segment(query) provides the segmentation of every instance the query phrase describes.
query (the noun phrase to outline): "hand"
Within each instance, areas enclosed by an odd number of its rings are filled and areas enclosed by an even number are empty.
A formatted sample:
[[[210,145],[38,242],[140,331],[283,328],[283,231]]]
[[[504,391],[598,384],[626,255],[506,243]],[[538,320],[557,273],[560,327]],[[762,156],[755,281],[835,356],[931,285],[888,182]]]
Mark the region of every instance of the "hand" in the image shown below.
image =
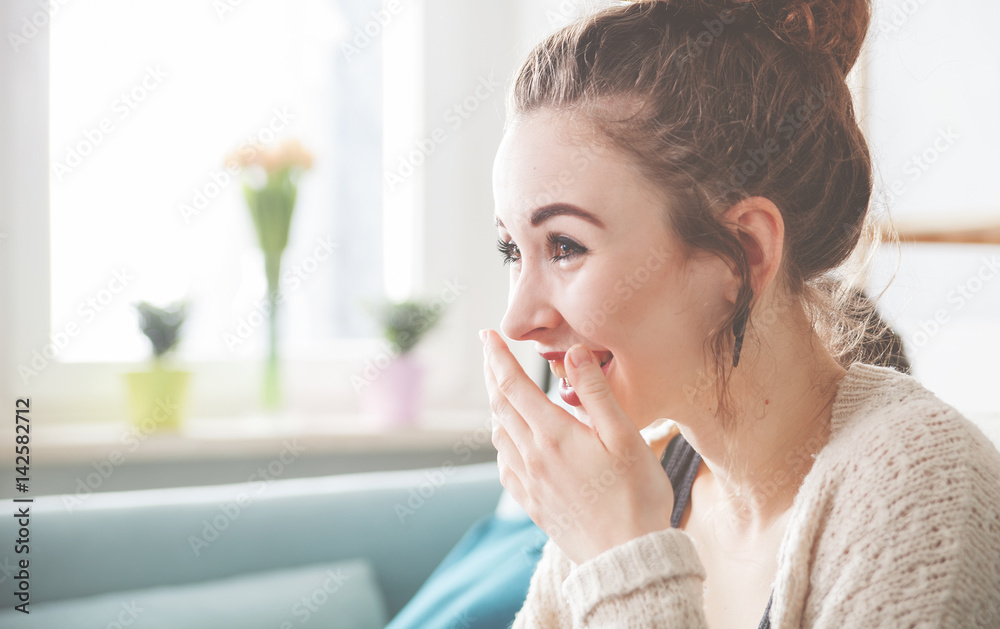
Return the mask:
[[[653,452],[616,401],[599,363],[588,349],[578,344],[571,347],[565,359],[567,375],[594,427],[587,426],[553,402],[529,378],[498,334],[486,329],[484,339],[484,368],[493,421],[493,442],[498,451],[501,484],[574,563],[579,564],[615,546],[657,530],[669,528],[674,499],[670,482]],[[580,349],[591,361],[577,366],[572,361]]]

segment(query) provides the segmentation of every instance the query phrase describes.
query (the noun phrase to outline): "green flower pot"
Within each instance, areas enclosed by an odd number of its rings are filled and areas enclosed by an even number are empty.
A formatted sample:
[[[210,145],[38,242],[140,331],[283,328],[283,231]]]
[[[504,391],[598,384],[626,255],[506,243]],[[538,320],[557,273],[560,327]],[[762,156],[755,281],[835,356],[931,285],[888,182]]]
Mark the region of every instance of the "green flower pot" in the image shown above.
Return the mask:
[[[150,371],[142,372],[131,372],[124,374],[129,392],[129,403],[132,422],[144,433],[160,431],[178,431],[183,421],[186,406],[188,387],[191,373],[187,371],[168,370],[157,367]]]

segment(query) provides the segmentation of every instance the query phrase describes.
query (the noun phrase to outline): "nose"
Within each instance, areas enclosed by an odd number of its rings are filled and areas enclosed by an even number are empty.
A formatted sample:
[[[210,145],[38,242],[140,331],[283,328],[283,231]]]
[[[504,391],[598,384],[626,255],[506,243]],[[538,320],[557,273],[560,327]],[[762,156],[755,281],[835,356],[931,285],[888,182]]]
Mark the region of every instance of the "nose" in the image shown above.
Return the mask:
[[[504,335],[513,340],[532,340],[542,332],[555,328],[561,322],[561,316],[552,300],[552,292],[542,280],[541,274],[531,272],[527,264],[511,283],[507,310],[502,320],[500,328]]]

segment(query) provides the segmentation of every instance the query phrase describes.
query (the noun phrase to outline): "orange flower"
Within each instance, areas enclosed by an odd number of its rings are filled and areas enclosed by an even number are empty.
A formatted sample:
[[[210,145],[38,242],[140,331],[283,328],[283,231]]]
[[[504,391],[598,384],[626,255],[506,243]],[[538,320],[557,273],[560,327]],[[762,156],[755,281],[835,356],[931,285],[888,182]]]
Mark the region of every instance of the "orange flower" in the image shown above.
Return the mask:
[[[225,160],[226,164],[234,163],[242,168],[253,166],[260,166],[269,174],[287,167],[297,167],[305,171],[312,167],[313,155],[296,139],[289,139],[276,146],[264,146],[257,142],[244,144],[239,150],[232,153]]]

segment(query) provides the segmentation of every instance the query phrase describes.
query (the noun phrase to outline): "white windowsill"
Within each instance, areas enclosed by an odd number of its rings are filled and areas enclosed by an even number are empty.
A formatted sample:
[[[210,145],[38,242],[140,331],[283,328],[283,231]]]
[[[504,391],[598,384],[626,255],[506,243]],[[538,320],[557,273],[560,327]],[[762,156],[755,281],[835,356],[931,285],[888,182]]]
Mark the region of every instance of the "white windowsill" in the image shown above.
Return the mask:
[[[411,426],[382,426],[371,416],[358,413],[352,414],[313,416],[282,414],[271,417],[262,415],[226,418],[189,418],[177,432],[145,432],[139,427],[123,422],[47,424],[39,423],[32,427],[32,453],[39,464],[56,465],[100,461],[120,456],[129,462],[232,458],[252,456],[274,456],[285,447],[286,442],[294,442],[309,455],[345,452],[410,452],[492,447],[489,409],[471,409],[462,411],[429,411]]]

